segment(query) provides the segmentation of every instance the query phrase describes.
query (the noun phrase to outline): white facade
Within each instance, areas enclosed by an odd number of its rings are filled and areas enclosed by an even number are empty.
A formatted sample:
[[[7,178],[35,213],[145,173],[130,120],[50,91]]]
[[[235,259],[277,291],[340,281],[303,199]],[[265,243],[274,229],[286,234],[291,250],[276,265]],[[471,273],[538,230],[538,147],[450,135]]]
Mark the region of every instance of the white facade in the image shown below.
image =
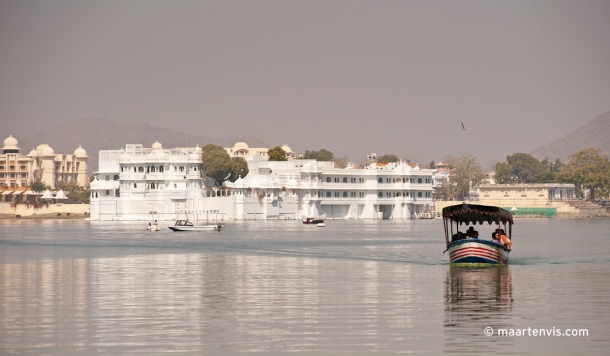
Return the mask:
[[[91,220],[174,220],[180,218],[188,218],[192,220],[217,219],[253,220],[258,219],[298,219],[308,216],[323,216],[342,219],[412,219],[420,212],[432,210],[432,170],[413,167],[405,163],[373,164],[363,169],[336,169],[333,162],[319,162],[312,160],[267,161],[267,157],[259,155],[244,155],[249,167],[249,174],[233,183],[225,182],[226,186],[219,188],[204,184],[201,173],[202,165],[200,147],[165,150],[157,143],[151,148],[144,148],[140,145],[127,145],[126,150],[100,151],[100,164],[99,179],[91,183]]]

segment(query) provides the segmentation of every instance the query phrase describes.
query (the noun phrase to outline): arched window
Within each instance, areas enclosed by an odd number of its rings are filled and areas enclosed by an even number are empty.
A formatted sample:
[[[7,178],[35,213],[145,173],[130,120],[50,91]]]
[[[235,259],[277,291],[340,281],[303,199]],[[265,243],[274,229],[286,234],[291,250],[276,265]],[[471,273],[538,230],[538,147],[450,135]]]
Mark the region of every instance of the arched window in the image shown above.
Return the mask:
[[[326,182],[330,183],[331,181],[331,177],[327,177],[326,180]]]
[[[418,183],[422,184],[420,183],[422,183],[422,179],[420,177],[418,180]]]
[[[347,183],[347,177],[343,177],[343,183]]]
[[[105,195],[108,196],[110,195],[110,191],[109,190],[105,190]]]
[[[150,170],[151,172],[155,172],[156,171],[155,166],[151,166]]]
[[[164,166],[160,166],[159,168],[159,172],[164,172]]]
[[[106,175],[106,181],[109,181],[110,179],[109,175]]]
[[[137,172],[137,168],[136,167],[132,167],[134,168],[134,172]]]
[[[134,183],[133,186],[135,188],[137,188],[137,183]]]
[[[119,180],[119,175],[114,175],[113,177],[113,181],[114,179],[115,181]]]

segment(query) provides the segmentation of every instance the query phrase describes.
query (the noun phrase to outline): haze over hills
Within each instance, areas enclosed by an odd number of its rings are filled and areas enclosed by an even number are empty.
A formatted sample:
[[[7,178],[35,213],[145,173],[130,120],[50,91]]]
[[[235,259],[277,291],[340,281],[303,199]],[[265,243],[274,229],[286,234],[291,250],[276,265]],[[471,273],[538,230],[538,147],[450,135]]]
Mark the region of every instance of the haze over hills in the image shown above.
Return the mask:
[[[43,143],[47,144],[52,147],[57,154],[71,154],[81,145],[87,152],[89,156],[88,163],[88,175],[98,170],[98,162],[99,150],[110,149],[119,149],[130,143],[141,143],[146,147],[150,147],[155,141],[159,141],[164,148],[185,147],[203,146],[209,143],[231,148],[238,141],[246,142],[250,147],[264,147],[260,140],[242,137],[219,138],[204,136],[200,136],[172,130],[167,128],[155,127],[146,123],[125,123],[99,118],[87,118],[74,121],[49,132],[37,134],[33,136],[18,139],[22,154],[27,155],[31,149]]]
[[[589,148],[599,148],[605,155],[610,155],[610,112],[606,112],[586,124],[563,137],[547,144],[531,152],[533,156],[539,159],[543,159],[547,156],[551,161],[560,158],[566,164],[568,160],[568,156],[582,149]]]

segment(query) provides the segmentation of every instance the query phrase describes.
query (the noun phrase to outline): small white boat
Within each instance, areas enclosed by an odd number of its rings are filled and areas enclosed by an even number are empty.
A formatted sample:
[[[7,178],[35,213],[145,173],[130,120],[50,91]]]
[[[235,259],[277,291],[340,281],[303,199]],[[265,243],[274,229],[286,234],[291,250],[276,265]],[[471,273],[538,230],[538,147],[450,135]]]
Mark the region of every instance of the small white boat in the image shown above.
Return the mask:
[[[223,226],[221,224],[209,225],[193,225],[192,222],[185,220],[177,220],[174,226],[168,226],[173,231],[220,231]]]
[[[417,216],[418,219],[434,219],[435,217],[436,216],[432,213],[428,212],[421,212],[423,213],[418,213]]]
[[[321,222],[323,223],[319,223],[318,222],[317,227],[326,227],[325,223]]]

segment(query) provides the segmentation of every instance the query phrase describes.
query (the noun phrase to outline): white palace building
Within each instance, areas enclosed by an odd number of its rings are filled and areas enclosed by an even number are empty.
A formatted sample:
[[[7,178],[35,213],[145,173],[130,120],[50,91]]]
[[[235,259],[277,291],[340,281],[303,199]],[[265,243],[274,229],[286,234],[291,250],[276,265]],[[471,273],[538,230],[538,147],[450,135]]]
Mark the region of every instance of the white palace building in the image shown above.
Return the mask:
[[[248,162],[249,174],[233,183],[227,181],[222,188],[214,187],[212,182],[202,175],[201,147],[164,149],[157,141],[151,148],[145,148],[140,144],[128,144],[123,150],[101,150],[99,156],[99,171],[96,179],[90,184],[91,193],[90,220],[164,220],[168,221],[187,218],[191,220],[215,220],[298,219],[305,217],[321,216],[340,219],[413,219],[417,213],[433,210],[432,191],[432,175],[434,170],[424,169],[405,163],[371,164],[362,169],[336,169],[333,162],[319,162],[314,160],[292,159],[283,162],[271,161],[257,150],[250,151],[245,143],[237,143],[231,155],[238,154]]]

